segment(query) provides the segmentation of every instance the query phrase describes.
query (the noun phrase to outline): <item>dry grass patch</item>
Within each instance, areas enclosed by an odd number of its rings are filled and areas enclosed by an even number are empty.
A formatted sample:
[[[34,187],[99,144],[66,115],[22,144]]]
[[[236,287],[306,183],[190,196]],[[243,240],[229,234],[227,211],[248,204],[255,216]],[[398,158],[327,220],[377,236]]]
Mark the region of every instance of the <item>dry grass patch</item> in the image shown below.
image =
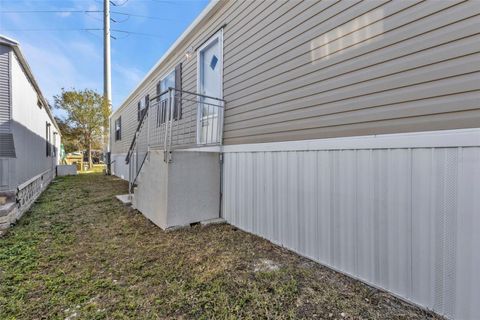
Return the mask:
[[[434,317],[391,296],[309,261],[253,235],[240,231],[229,225],[202,226],[165,233],[137,212],[122,206],[113,196],[127,192],[127,184],[121,180],[96,173],[57,179],[39,199],[26,216],[0,240],[0,319],[257,319],[261,318],[284,319],[288,318],[361,319],[422,319]]]

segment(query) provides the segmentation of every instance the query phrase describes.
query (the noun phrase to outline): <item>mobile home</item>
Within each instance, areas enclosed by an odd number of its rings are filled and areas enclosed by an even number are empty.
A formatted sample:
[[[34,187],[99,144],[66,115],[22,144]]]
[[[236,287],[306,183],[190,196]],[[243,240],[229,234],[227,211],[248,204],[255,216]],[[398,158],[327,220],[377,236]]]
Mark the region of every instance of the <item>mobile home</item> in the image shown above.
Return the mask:
[[[58,152],[60,144],[61,135],[47,101],[43,96],[30,68],[23,55],[18,42],[0,35],[0,196],[2,201],[0,205],[0,229],[7,227],[21,216],[48,185],[54,176],[59,157]]]
[[[480,276],[476,270],[480,264],[480,69],[480,1],[330,1],[213,1],[171,47],[111,116],[111,149],[114,174],[129,180],[134,206],[160,227],[165,228],[221,217],[231,224],[266,238],[293,251],[450,318],[473,319],[480,317],[476,302],[480,300]]]

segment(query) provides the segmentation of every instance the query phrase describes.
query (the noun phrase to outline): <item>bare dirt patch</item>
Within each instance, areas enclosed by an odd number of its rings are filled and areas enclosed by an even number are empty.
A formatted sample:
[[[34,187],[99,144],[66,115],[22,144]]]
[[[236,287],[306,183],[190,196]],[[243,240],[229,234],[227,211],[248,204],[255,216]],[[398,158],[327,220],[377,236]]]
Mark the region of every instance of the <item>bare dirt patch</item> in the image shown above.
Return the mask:
[[[87,174],[61,178],[51,185],[19,223],[0,239],[0,319],[245,319],[269,318],[276,319],[435,319],[435,315],[428,313],[386,294],[310,261],[260,238],[227,225],[198,226],[166,233],[161,230],[135,211],[122,206],[113,196],[127,192],[127,184],[122,180],[97,174]]]

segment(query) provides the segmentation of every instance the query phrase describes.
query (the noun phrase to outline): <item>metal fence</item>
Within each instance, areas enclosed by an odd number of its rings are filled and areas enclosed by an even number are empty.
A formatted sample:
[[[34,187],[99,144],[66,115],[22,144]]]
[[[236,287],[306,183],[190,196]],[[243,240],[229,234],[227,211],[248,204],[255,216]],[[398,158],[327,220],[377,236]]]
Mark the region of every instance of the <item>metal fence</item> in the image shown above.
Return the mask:
[[[171,158],[171,151],[175,149],[186,148],[194,146],[204,146],[221,145],[223,136],[223,126],[225,101],[221,99],[186,91],[170,88],[150,100],[145,109],[139,111],[139,124],[125,161],[129,164],[129,180],[132,188],[135,183],[136,179],[151,148],[159,149],[164,151],[164,161],[169,162]]]

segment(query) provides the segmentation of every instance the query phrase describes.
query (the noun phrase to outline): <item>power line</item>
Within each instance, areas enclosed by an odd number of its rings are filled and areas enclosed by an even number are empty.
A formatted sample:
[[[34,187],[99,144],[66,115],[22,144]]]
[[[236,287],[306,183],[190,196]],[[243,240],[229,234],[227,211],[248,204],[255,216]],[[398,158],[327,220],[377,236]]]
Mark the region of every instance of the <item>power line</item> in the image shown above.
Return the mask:
[[[83,13],[88,15],[90,13],[101,13],[104,11],[100,10],[72,10],[69,9],[65,10],[12,10],[0,11],[0,14],[23,13]],[[131,17],[138,17],[148,19],[161,20],[170,21],[173,19],[167,19],[163,17],[153,16],[142,15],[122,12],[118,11],[109,11],[113,14],[116,14]]]
[[[38,32],[57,31],[61,32],[66,31],[100,31],[104,29],[102,28],[17,28],[15,29],[3,29],[3,31],[13,31]],[[139,32],[132,31],[117,29],[111,29],[112,32],[116,32],[124,34],[133,35],[137,35],[153,37],[162,37],[159,35],[154,34]]]
[[[114,32],[125,33],[135,35],[149,36],[152,37],[160,37],[162,36],[148,33],[137,32],[124,30],[112,29],[110,30]]]
[[[127,13],[116,11],[111,11],[111,13],[116,14],[123,15],[127,15],[133,17],[139,17],[149,19],[160,20],[171,21],[172,19],[163,18],[163,17],[150,16],[142,15]]]
[[[10,10],[0,11],[0,13],[48,13],[79,13],[94,12],[98,13],[104,11],[98,10],[72,10],[68,9],[66,10]]]
[[[37,31],[41,32],[42,31],[92,31],[103,30],[103,28],[15,28],[13,29],[1,29],[4,31],[30,31],[34,32]]]

